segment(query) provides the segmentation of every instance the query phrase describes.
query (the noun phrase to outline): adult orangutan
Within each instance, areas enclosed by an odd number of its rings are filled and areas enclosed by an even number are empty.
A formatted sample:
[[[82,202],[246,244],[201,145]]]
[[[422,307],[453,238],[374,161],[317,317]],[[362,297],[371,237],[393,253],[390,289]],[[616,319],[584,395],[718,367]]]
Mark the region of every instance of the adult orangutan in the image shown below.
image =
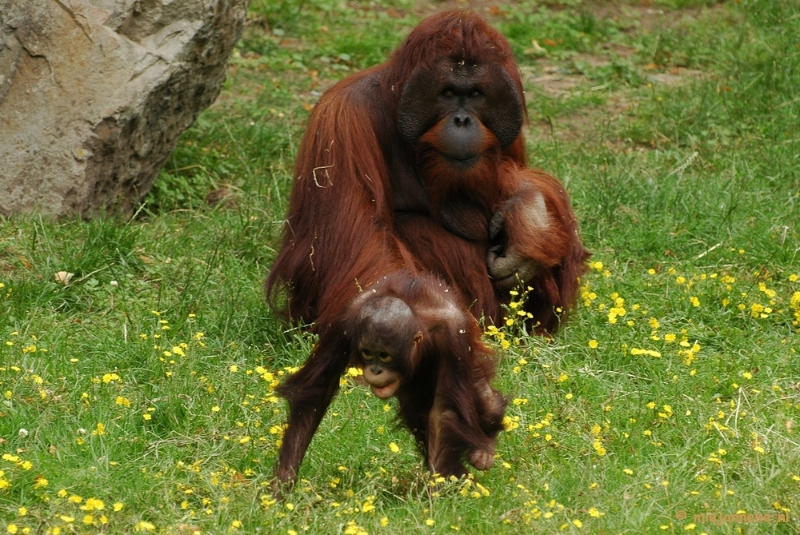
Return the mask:
[[[281,287],[288,290],[287,316],[312,323],[321,340],[303,367],[278,390],[289,402],[289,420],[276,468],[278,482],[292,483],[311,439],[337,389],[341,373],[349,363],[361,364],[369,374],[369,352],[378,351],[407,363],[406,355],[418,357],[432,379],[419,381],[414,366],[395,373],[401,417],[418,439],[430,469],[445,475],[462,475],[464,458],[479,469],[487,468],[506,401],[488,385],[493,373],[473,318],[498,323],[510,290],[522,282],[532,289],[525,305],[537,332],[552,332],[559,326],[560,314],[574,302],[587,254],[580,241],[568,197],[558,179],[527,167],[522,127],[526,111],[519,71],[506,39],[476,14],[450,10],[425,19],[385,63],[344,79],[323,95],[311,115],[298,155],[283,245],[266,283],[268,299],[274,304]],[[468,434],[439,447],[430,443],[458,426]],[[454,361],[463,377],[458,387],[436,376],[451,372]],[[403,398],[427,399],[413,406],[414,418],[405,418]],[[389,392],[380,380],[370,385],[379,397]],[[363,296],[374,291],[385,298],[376,301]],[[418,332],[425,349],[414,341]],[[451,347],[453,340],[467,341]]]

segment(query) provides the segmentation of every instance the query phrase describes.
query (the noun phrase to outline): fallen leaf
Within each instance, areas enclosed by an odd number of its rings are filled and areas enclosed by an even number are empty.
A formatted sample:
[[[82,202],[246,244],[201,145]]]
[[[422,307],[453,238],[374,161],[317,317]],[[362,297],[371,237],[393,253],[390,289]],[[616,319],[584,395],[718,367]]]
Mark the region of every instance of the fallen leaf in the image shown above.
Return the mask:
[[[67,285],[74,276],[74,273],[70,273],[65,271],[60,271],[55,274],[55,278],[56,282],[62,284]]]

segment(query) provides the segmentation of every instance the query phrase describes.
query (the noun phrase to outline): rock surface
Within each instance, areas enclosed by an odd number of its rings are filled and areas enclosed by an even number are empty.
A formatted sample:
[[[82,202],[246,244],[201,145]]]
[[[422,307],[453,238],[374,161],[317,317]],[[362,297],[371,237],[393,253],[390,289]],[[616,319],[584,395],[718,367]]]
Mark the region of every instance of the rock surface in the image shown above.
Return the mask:
[[[219,94],[231,52],[243,29],[249,0],[0,0],[0,214],[35,212],[56,216],[77,214],[85,218],[105,212],[130,213],[149,190],[181,134]]]

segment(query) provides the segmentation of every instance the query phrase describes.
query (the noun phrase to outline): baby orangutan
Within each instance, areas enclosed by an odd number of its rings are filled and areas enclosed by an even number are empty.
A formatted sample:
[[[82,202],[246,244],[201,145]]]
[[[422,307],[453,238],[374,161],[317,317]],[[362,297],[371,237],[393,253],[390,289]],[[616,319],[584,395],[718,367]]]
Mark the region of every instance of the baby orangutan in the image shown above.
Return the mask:
[[[454,302],[453,296],[444,283],[431,276],[419,276],[408,279],[389,276],[356,297],[347,312],[355,320],[349,333],[354,333],[352,353],[356,365],[363,367],[363,377],[378,398],[385,399],[394,396],[398,397],[400,419],[416,437],[431,472],[460,476],[468,473],[462,462],[463,457],[476,468],[484,471],[493,465],[495,436],[501,430],[506,399],[490,386],[494,367],[488,351],[480,341],[480,331],[476,322],[468,312]]]
[[[317,350],[303,368],[286,380],[277,391],[290,401],[289,424],[276,468],[278,486],[291,485],[310,442],[324,414],[319,408],[328,406],[338,387],[338,382],[319,382],[320,374],[342,374],[348,365],[363,366],[365,380],[378,398],[385,399],[396,395],[399,402],[399,419],[414,435],[430,471],[446,477],[467,475],[464,460],[479,470],[489,469],[494,462],[496,436],[503,428],[502,422],[507,400],[489,384],[494,375],[494,364],[489,350],[481,341],[481,330],[477,322],[443,281],[431,275],[413,275],[403,270],[382,279],[356,296],[339,319],[322,333]],[[319,384],[336,385],[318,389]]]

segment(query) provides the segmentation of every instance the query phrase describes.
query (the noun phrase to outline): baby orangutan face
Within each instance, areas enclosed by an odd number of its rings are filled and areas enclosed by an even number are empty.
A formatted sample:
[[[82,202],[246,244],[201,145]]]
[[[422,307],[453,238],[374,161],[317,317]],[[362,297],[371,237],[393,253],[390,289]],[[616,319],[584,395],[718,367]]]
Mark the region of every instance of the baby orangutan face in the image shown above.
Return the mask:
[[[401,379],[401,373],[396,367],[396,360],[392,353],[384,351],[362,347],[360,349],[360,355],[363,362],[363,376],[375,395],[381,399],[387,399],[393,396],[396,392],[400,385]]]
[[[359,353],[363,366],[363,377],[370,386],[374,394],[381,399],[387,399],[395,395],[400,386],[403,375],[401,370],[402,359],[410,359],[413,363],[416,359],[415,353],[423,337],[422,333],[418,331],[408,343],[410,346],[394,348],[381,344],[382,340],[371,339],[372,344],[365,344],[364,336],[359,344]]]
[[[363,321],[358,340],[358,356],[363,366],[363,376],[375,395],[381,399],[388,399],[396,394],[403,381],[411,378],[403,375],[413,373],[413,369],[418,357],[419,345],[423,338],[418,319],[404,301],[392,296],[385,296],[367,302],[359,313]]]

